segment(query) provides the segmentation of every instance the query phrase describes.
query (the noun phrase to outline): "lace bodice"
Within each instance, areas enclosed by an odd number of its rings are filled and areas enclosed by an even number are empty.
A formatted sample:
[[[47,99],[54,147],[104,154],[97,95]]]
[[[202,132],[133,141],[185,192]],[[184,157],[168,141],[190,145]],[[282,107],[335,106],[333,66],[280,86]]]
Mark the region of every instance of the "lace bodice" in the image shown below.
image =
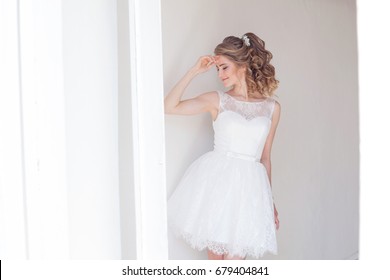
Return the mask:
[[[220,100],[220,105],[219,114],[225,111],[232,111],[237,113],[244,117],[246,120],[250,120],[256,117],[260,117],[262,116],[271,119],[273,111],[274,105],[274,100],[270,98],[266,98],[266,99],[262,101],[254,102],[241,101],[236,99],[228,94],[223,92],[219,92]]]
[[[238,100],[226,93],[218,91],[219,99],[219,112],[217,118],[213,123],[214,131],[214,150],[226,153],[227,152],[254,158],[254,159],[259,160],[271,126],[272,115],[274,110],[275,100],[269,97],[262,101],[254,102],[247,102]]]

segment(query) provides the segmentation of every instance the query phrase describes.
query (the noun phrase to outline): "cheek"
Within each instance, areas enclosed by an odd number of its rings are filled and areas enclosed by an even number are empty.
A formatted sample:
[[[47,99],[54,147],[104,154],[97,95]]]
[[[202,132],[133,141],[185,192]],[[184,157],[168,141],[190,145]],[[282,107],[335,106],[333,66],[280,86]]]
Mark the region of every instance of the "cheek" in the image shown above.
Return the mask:
[[[237,70],[237,75],[241,77],[245,77],[245,70],[239,70],[238,72]]]
[[[227,74],[231,76],[235,76],[236,72],[235,73],[234,69],[229,68],[226,72]]]
[[[231,71],[231,75],[237,78],[238,76],[239,78],[239,72],[237,71]]]

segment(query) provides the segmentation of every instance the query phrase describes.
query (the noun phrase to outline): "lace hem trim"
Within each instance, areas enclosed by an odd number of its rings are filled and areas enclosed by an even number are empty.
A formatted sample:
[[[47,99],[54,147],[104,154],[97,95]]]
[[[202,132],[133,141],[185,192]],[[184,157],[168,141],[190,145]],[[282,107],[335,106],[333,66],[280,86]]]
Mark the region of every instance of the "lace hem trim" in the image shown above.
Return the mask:
[[[265,253],[269,253],[277,256],[277,245],[262,246],[252,247],[244,247],[236,244],[230,245],[223,243],[207,240],[202,240],[189,233],[180,230],[172,227],[173,232],[176,236],[184,239],[192,248],[200,251],[206,249],[206,248],[210,250],[215,254],[220,255],[225,254],[233,256],[237,256],[243,258],[249,256],[256,258],[263,257]]]

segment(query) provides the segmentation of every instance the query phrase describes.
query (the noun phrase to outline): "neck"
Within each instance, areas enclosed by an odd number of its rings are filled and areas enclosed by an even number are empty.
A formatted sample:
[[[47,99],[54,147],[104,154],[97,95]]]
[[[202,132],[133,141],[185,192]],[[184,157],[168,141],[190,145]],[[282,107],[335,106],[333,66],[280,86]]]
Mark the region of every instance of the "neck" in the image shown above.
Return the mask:
[[[248,90],[246,83],[247,82],[241,82],[238,84],[234,85],[233,89],[233,93],[236,95],[242,96],[245,100],[247,100],[249,99]]]

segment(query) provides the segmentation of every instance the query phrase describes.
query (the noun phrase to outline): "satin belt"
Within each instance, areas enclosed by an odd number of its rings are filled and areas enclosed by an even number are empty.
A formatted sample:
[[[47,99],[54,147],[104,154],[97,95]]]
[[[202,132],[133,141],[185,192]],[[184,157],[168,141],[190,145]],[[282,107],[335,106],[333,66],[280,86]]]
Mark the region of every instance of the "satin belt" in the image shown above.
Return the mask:
[[[244,154],[234,152],[230,151],[223,151],[216,149],[213,150],[219,153],[220,153],[229,157],[241,159],[249,161],[258,162],[260,162],[260,159],[256,158],[256,157]]]

